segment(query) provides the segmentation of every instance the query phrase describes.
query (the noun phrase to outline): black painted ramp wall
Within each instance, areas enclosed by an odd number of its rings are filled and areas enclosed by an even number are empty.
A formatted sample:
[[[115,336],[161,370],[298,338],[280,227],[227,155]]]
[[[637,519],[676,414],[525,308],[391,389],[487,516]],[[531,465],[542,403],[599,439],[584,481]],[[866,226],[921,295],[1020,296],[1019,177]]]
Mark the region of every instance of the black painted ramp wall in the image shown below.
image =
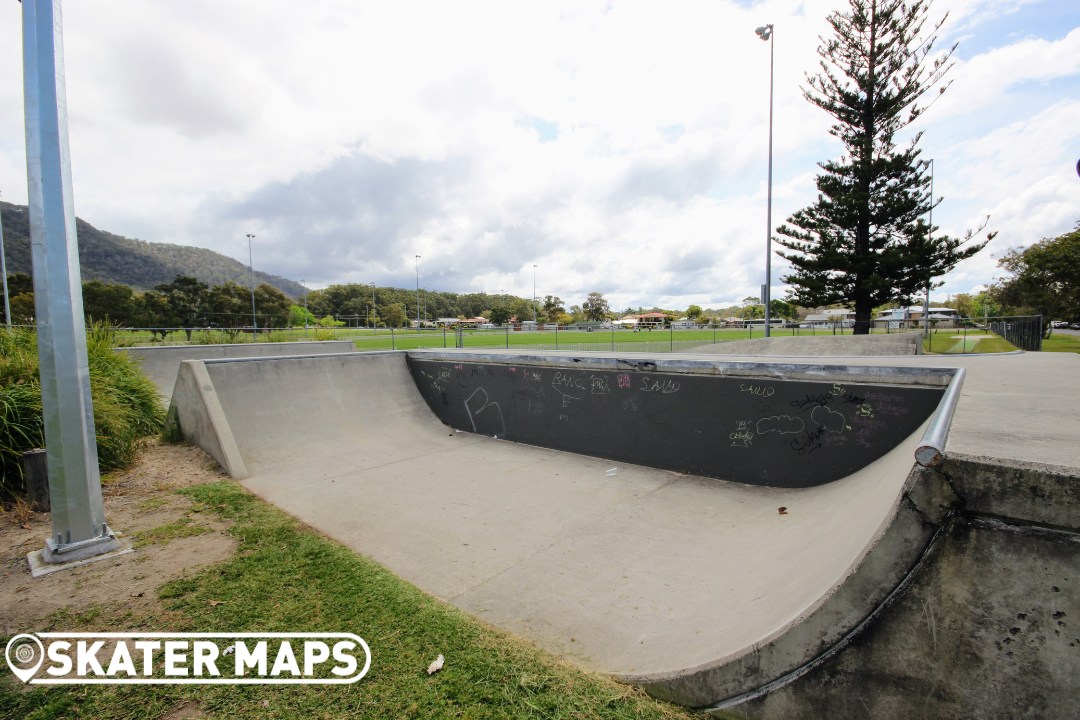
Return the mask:
[[[518,442],[692,474],[751,484],[785,487],[811,487],[847,476],[887,453],[918,428],[936,409],[944,388],[912,385],[878,385],[845,382],[842,375],[822,382],[656,372],[646,366],[614,370],[409,358],[409,367],[420,392],[436,415],[450,427]]]

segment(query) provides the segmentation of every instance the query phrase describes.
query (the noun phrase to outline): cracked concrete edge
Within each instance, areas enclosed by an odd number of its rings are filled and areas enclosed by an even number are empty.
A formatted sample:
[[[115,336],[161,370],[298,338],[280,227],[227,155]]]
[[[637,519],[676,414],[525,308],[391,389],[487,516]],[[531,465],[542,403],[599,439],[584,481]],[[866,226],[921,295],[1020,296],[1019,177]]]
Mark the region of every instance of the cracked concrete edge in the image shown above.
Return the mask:
[[[824,600],[775,636],[751,648],[739,657],[727,657],[705,666],[660,676],[619,676],[618,680],[641,686],[651,695],[695,708],[720,709],[734,706],[795,680],[817,664],[823,656],[835,654],[854,638],[864,623],[888,601],[909,577],[940,528],[948,521],[960,502],[941,474],[914,466],[891,514],[884,522],[882,532],[844,578]]]
[[[1073,532],[1080,531],[1080,471],[1074,468],[1055,465],[950,453],[941,469],[963,501],[965,512],[999,517],[1018,522],[1068,530]]]
[[[211,379],[202,360],[187,360],[180,363],[169,412],[170,424],[177,423],[184,439],[199,445],[219,463],[232,478],[240,480],[249,477],[249,471],[233,435]]]

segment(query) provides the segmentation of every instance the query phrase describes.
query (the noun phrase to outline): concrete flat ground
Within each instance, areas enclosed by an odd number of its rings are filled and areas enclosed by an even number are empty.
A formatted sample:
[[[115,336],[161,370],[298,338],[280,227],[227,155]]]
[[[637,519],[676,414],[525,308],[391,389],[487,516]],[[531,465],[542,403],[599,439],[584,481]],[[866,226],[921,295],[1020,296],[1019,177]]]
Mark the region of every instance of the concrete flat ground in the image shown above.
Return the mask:
[[[213,365],[215,387],[252,476],[244,483],[257,494],[435,595],[592,668],[619,675],[655,675],[720,663],[782,634],[826,600],[886,528],[912,465],[917,432],[880,460],[844,480],[809,489],[778,489],[744,486],[523,445],[450,430],[436,420],[418,394],[400,354],[385,354],[358,365],[311,358],[262,362],[267,372],[252,372],[245,362]],[[983,459],[1080,468],[1080,355],[1027,353],[1016,355],[804,358],[812,364],[967,368],[967,375],[945,451]],[[664,355],[690,360],[798,363],[800,358]]]

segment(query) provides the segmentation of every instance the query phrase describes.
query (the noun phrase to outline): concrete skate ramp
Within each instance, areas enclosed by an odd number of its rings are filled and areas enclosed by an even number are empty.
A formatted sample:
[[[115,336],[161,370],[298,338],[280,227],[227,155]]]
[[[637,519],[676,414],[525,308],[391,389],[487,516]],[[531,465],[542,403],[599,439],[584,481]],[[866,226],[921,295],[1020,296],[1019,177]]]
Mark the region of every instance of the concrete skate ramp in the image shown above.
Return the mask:
[[[916,488],[913,455],[929,416],[909,418],[895,390],[942,395],[952,371],[703,362],[436,352],[396,352],[182,363],[172,409],[185,435],[199,443],[254,492],[424,589],[548,649],[687,705],[704,707],[785,681],[843,644],[901,583],[929,541],[936,500]],[[609,378],[608,391],[640,399],[678,382],[684,403],[707,397],[718,419],[705,428],[693,427],[676,411],[645,416],[651,425],[674,424],[703,444],[753,452],[755,444],[797,457],[794,467],[823,463],[836,449],[860,444],[856,416],[863,414],[863,441],[886,435],[898,417],[909,427],[861,467],[810,487],[776,487],[750,483],[777,479],[749,474],[742,483],[605,458],[606,445],[596,443],[593,456],[515,442],[445,425],[432,410],[445,400],[486,423],[499,407],[504,425],[548,415],[551,428],[574,421],[585,400],[563,403],[560,396],[593,378]],[[758,433],[756,420],[780,415],[765,400],[783,399],[790,415],[812,420],[812,405],[800,407],[786,382],[818,384],[811,402],[845,416],[844,444],[809,446],[772,432]],[[699,383],[734,379],[734,395],[749,398],[733,418]],[[576,435],[587,435],[602,414],[577,416]],[[534,384],[546,388],[537,407],[535,394],[514,394]],[[489,396],[478,404],[476,389],[482,385]]]
[[[158,346],[122,348],[118,350],[138,360],[143,371],[156,385],[160,394],[167,402],[172,393],[180,362],[191,359],[228,358],[333,353],[341,353],[355,350],[355,345],[350,340],[334,341],[273,343],[269,342],[231,344]]]

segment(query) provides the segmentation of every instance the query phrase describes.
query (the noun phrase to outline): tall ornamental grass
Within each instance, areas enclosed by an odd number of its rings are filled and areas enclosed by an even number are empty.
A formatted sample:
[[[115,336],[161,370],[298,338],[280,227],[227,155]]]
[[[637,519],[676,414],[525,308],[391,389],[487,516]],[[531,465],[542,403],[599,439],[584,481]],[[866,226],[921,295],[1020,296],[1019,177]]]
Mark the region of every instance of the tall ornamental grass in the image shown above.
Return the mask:
[[[88,361],[100,470],[106,471],[127,465],[134,458],[140,439],[159,433],[164,423],[164,412],[155,386],[141,371],[136,361],[114,350],[114,332],[103,325],[94,325],[87,332]],[[36,333],[31,329],[0,330],[0,495],[9,497],[21,492],[24,485],[22,455],[27,450],[44,446],[42,408]]]

